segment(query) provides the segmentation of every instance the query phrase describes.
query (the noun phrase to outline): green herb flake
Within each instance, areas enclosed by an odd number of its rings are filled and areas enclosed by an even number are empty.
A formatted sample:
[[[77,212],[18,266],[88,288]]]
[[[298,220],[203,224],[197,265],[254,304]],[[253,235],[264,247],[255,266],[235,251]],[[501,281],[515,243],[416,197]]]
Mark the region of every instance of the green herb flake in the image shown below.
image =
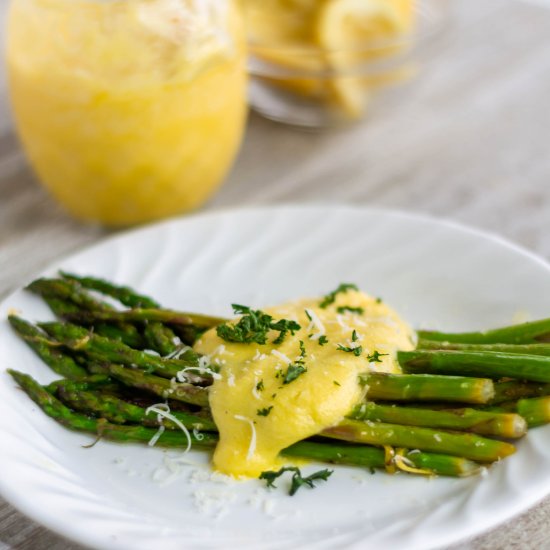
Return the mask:
[[[256,384],[256,390],[258,391],[262,391],[264,390],[264,386],[263,379]]]
[[[341,385],[338,381],[334,380],[333,379],[333,384],[340,387]]]
[[[324,469],[316,472],[307,477],[303,477],[299,468],[295,467],[284,467],[277,471],[265,471],[260,474],[259,479],[266,481],[266,486],[269,488],[276,488],[274,483],[276,479],[283,475],[286,472],[293,472],[289,494],[291,497],[303,486],[307,486],[311,488],[315,488],[315,482],[320,481],[327,481],[332,474],[333,470]]]
[[[293,363],[289,365],[285,374],[283,378],[283,385],[289,384],[295,380],[301,375],[308,371],[305,366],[305,362],[306,352],[304,343],[301,339],[299,342],[300,351],[300,355],[298,359]]]
[[[382,359],[381,361],[380,357],[390,355],[387,353],[379,353],[378,351],[374,351],[371,355],[368,355],[367,360],[370,362],[382,362]]]
[[[382,298],[378,297],[375,300],[376,304],[381,304],[383,302]]]
[[[297,379],[301,375],[306,372],[307,372],[307,368],[301,365],[291,364],[288,368],[286,373],[284,377],[283,384],[285,385],[290,383]]]
[[[341,306],[337,307],[337,313],[343,314],[344,313],[348,312],[355,313],[361,315],[364,313],[364,308],[360,307],[355,307],[344,305],[345,306]]]
[[[257,411],[257,415],[260,416],[267,417],[270,413],[273,408],[273,406],[270,406],[265,408],[259,409]]]
[[[299,324],[294,321],[285,319],[274,321],[272,316],[260,310],[254,310],[247,306],[236,304],[232,304],[234,313],[242,316],[236,324],[225,323],[218,326],[216,330],[218,336],[225,341],[239,343],[255,343],[263,345],[267,343],[267,336],[269,331],[273,330],[280,333],[272,343],[281,344],[289,331],[293,336],[295,332],[301,328]]]
[[[349,290],[359,290],[357,285],[349,283],[341,283],[337,288],[337,289],[324,296],[323,300],[320,302],[319,307],[323,308],[323,309],[334,303],[336,298],[337,294],[341,293],[345,293]]]
[[[356,357],[358,357],[362,354],[363,350],[362,346],[352,347],[346,347],[338,343],[337,350],[342,351],[349,353],[353,353]]]
[[[318,344],[321,346],[322,346],[329,342],[328,337],[327,339],[326,335],[321,335],[318,340]]]

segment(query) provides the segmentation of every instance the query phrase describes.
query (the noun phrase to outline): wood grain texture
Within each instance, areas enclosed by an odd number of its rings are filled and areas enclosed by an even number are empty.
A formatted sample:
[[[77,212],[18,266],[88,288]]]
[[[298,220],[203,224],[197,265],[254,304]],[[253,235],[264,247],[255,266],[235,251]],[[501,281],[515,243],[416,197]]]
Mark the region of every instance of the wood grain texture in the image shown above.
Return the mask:
[[[427,50],[422,76],[376,105],[366,123],[343,130],[321,133],[304,133],[252,116],[242,153],[225,187],[205,209],[287,202],[348,202],[431,214],[493,231],[550,259],[550,40],[550,12],[535,3],[523,3],[512,0],[454,0],[455,17],[450,29]],[[0,79],[0,298],[52,262],[109,234],[99,227],[83,226],[69,218],[35,181],[10,129],[4,81]],[[530,511],[487,534],[454,546],[451,550],[550,549],[550,497]],[[6,503],[0,500],[0,549],[66,550],[80,548],[28,520]],[[0,0],[0,8],[5,8],[6,0]]]

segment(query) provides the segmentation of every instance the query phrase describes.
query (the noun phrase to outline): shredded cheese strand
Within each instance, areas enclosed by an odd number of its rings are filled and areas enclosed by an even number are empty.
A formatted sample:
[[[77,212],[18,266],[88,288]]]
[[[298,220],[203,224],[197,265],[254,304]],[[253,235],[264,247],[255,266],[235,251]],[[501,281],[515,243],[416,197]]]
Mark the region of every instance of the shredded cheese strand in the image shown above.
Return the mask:
[[[169,412],[169,405],[162,403],[148,407],[145,411],[146,415],[152,412],[156,413],[158,417],[165,418],[171,421],[182,430],[186,437],[187,441],[187,445],[184,453],[187,453],[191,449],[192,443],[191,435],[186,427],[182,423],[182,422]],[[161,425],[158,432],[153,437],[149,443],[150,446],[153,446],[164,431],[164,426]]]
[[[256,449],[256,429],[252,420],[243,416],[239,415],[234,415],[235,419],[245,422],[249,424],[251,428],[251,438],[247,454],[247,460],[250,460],[254,454]]]

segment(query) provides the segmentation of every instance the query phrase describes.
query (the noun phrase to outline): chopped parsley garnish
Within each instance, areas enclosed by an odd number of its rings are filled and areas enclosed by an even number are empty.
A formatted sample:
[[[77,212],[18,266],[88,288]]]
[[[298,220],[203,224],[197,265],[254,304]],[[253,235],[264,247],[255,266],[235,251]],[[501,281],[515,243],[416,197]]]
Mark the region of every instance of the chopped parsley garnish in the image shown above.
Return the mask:
[[[355,313],[361,315],[364,313],[364,308],[360,307],[355,307],[344,305],[345,306],[341,306],[337,307],[337,313],[341,314],[347,312]]]
[[[352,353],[357,357],[359,357],[363,351],[362,346],[352,347],[347,347],[340,344],[338,344],[337,349],[337,350],[346,352],[351,353]]]
[[[301,328],[299,324],[294,321],[285,319],[274,321],[272,316],[260,310],[254,310],[249,307],[236,304],[232,304],[233,309],[235,314],[241,314],[242,316],[236,324],[225,323],[217,327],[216,331],[218,336],[224,340],[229,342],[267,344],[267,333],[272,329],[280,333],[272,343],[281,344],[289,331],[293,336],[295,332]]]
[[[264,386],[263,379],[256,384],[256,390],[258,391],[262,391],[264,390]]]
[[[267,417],[270,413],[273,408],[273,406],[270,406],[265,408],[259,409],[257,411],[257,415]]]
[[[289,364],[286,372],[283,378],[283,385],[288,384],[295,380],[301,375],[307,371],[305,364],[306,351],[305,348],[304,343],[301,339],[299,343],[300,347],[300,355],[298,359],[293,363]]]
[[[377,305],[378,304],[381,304],[383,300],[381,299],[383,298],[377,297],[375,301]]]
[[[284,377],[283,384],[288,384],[297,379],[301,375],[306,372],[307,372],[307,368],[301,365],[295,363],[289,365],[286,373]]]
[[[266,481],[266,486],[269,488],[276,488],[274,483],[276,479],[283,475],[286,472],[293,472],[289,494],[292,497],[303,485],[314,489],[316,481],[327,481],[332,474],[333,470],[324,469],[316,472],[307,477],[303,477],[299,468],[295,467],[284,467],[277,471],[265,471],[260,474],[259,479]]]
[[[333,379],[333,384],[337,386],[341,386],[341,385],[338,381],[334,380]]]
[[[327,339],[326,335],[321,335],[318,340],[318,344],[322,346],[329,342],[328,337]]]
[[[382,362],[382,360],[380,358],[380,357],[390,355],[386,353],[379,353],[378,351],[374,351],[372,354],[368,355],[367,359],[368,359],[369,362]]]
[[[346,347],[341,344],[338,344],[337,349],[338,350],[350,353],[353,353],[356,357],[360,356],[363,350],[362,346],[356,346],[358,345]],[[353,330],[352,335],[352,342],[357,342],[359,338],[357,333],[356,330]]]
[[[336,298],[337,294],[346,292],[349,290],[359,290],[357,285],[349,283],[341,283],[337,288],[337,289],[331,292],[325,296],[319,305],[320,308],[325,308],[334,303]]]

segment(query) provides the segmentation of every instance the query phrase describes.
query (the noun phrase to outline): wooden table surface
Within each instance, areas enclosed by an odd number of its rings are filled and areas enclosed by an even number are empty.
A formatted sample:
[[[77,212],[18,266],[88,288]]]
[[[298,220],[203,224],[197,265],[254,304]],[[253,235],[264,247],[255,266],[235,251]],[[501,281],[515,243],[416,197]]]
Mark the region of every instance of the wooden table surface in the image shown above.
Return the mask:
[[[205,209],[286,202],[340,202],[394,208],[448,218],[498,233],[550,260],[550,11],[539,5],[511,0],[454,0],[454,20],[447,32],[430,46],[423,74],[391,100],[380,102],[364,124],[342,130],[320,133],[304,133],[252,116],[242,152],[226,185]],[[64,255],[78,250],[110,234],[101,228],[81,225],[68,217],[37,184],[13,135],[7,106],[4,76],[0,80],[0,297]],[[550,497],[525,514],[482,536],[453,546],[453,550],[550,549]],[[0,499],[0,548],[64,550],[79,548],[26,518]],[[0,19],[6,5],[6,0],[0,0]]]

